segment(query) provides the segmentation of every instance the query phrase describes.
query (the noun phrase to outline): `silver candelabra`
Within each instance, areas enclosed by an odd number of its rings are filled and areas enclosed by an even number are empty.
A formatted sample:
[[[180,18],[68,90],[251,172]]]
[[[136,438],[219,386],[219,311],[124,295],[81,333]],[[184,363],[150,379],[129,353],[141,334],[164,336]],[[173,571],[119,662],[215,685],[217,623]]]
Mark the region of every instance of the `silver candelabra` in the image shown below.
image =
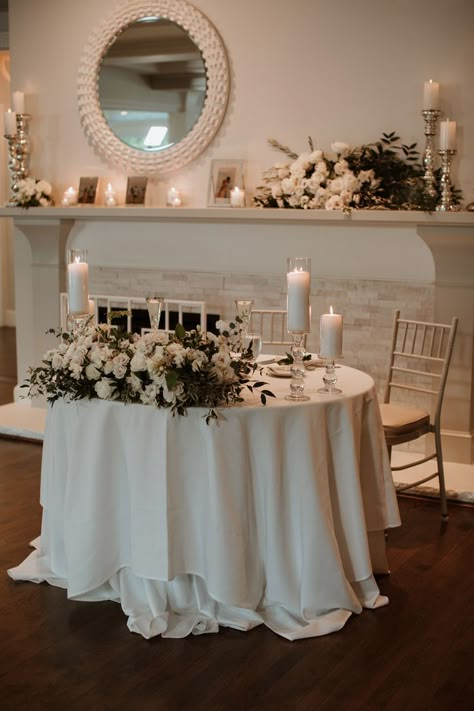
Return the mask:
[[[435,156],[434,137],[436,134],[436,125],[441,112],[437,109],[425,109],[421,111],[425,123],[424,130],[424,134],[426,138],[425,149],[423,155],[423,159],[425,188],[428,195],[434,198],[437,196],[436,183],[434,172],[434,160]]]
[[[29,176],[30,142],[28,133],[30,114],[16,114],[16,134],[6,134],[5,137],[8,143],[8,164],[11,182],[10,186],[12,195],[7,205],[12,206],[16,206],[16,200],[15,196],[18,191],[18,183]]]

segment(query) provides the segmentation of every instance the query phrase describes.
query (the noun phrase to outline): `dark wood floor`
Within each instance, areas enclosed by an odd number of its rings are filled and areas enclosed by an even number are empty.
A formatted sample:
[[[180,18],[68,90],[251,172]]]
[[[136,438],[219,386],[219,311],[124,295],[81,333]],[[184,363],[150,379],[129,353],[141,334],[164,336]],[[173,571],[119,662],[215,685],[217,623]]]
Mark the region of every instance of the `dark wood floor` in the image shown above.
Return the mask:
[[[246,634],[224,628],[217,634],[174,640],[157,638],[148,641],[128,631],[124,614],[117,603],[80,603],[67,600],[66,591],[43,584],[14,583],[5,572],[29,554],[28,543],[39,534],[41,519],[39,500],[41,445],[0,438],[0,708],[6,710],[129,711],[252,711],[257,710],[288,711],[466,711],[474,706],[474,509],[450,503],[450,522],[442,528],[437,504],[406,498],[400,499],[403,526],[389,534],[388,547],[392,574],[378,578],[381,589],[391,600],[387,607],[353,616],[342,631],[328,636],[291,643],[278,637],[262,626]]]

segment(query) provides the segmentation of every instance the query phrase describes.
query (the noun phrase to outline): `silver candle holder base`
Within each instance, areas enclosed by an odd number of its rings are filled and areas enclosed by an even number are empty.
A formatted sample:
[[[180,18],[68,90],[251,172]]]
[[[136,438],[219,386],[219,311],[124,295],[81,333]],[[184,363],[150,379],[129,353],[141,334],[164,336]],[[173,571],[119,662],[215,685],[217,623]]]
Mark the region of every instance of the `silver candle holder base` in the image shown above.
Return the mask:
[[[426,138],[425,147],[423,158],[425,190],[428,195],[433,198],[437,198],[436,180],[434,172],[434,166],[435,152],[434,139],[437,129],[437,124],[441,111],[436,109],[425,109],[421,112],[424,119],[424,134]]]
[[[441,195],[440,203],[436,207],[436,211],[455,211],[459,209],[458,206],[453,203],[453,198],[451,182],[451,165],[452,159],[456,152],[455,148],[450,150],[438,150],[438,153],[441,157],[442,164],[440,181]]]

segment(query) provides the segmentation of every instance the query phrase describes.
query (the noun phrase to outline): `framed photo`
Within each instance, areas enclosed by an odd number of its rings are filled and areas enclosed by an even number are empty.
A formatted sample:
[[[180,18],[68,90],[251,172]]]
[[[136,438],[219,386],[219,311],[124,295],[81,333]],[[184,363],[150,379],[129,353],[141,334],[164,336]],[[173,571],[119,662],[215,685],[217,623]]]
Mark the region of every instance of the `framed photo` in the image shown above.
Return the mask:
[[[235,187],[244,188],[244,161],[239,160],[223,159],[211,161],[208,201],[208,207],[223,207],[230,206],[230,190]]]
[[[96,199],[97,188],[98,182],[98,177],[81,177],[80,179],[78,193],[78,204],[94,204]]]
[[[142,205],[145,203],[145,199],[147,184],[147,177],[143,176],[133,176],[128,178],[127,182],[126,199],[126,204],[137,204]]]

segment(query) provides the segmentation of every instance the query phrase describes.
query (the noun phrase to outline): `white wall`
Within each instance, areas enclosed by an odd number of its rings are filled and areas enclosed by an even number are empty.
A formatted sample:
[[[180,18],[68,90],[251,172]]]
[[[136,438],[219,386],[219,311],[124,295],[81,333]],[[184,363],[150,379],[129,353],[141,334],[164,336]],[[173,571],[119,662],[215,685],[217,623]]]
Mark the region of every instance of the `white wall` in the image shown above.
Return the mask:
[[[149,191],[150,204],[165,205],[165,189],[171,180],[185,190],[188,206],[206,206],[209,165],[211,158],[241,158],[247,161],[247,187],[254,188],[260,181],[262,171],[282,157],[265,143],[272,136],[297,151],[305,149],[308,134],[325,149],[336,139],[355,144],[378,139],[382,131],[396,130],[407,144],[416,141],[423,148],[423,123],[420,113],[424,80],[431,78],[440,82],[442,111],[458,122],[458,153],[454,162],[454,175],[469,202],[474,198],[474,89],[473,84],[474,48],[474,14],[472,0],[366,0],[331,3],[322,0],[241,0],[236,2],[217,0],[195,0],[194,4],[206,14],[222,36],[229,55],[232,87],[229,107],[221,129],[209,148],[190,166],[154,182]],[[104,164],[88,144],[80,126],[76,102],[76,77],[81,54],[94,25],[116,6],[115,0],[16,0],[10,4],[10,44],[12,56],[12,87],[28,92],[27,103],[32,116],[31,135],[33,143],[32,174],[52,180],[58,195],[82,175],[97,174],[125,186],[125,176]]]

